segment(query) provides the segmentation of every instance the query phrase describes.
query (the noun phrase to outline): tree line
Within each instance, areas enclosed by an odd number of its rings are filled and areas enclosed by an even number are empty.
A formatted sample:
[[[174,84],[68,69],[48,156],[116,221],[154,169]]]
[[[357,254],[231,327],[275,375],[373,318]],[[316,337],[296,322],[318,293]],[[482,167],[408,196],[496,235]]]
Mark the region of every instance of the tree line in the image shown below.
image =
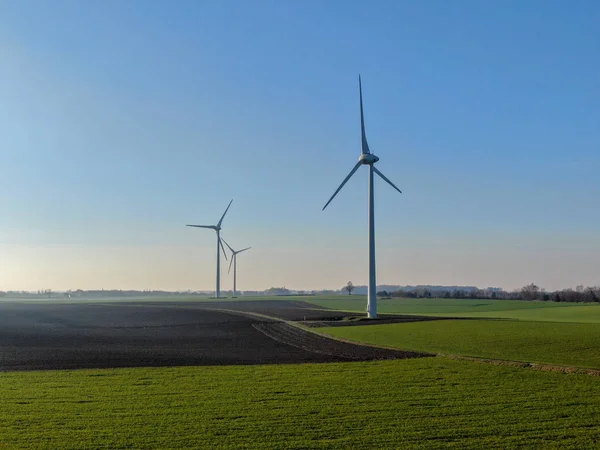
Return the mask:
[[[400,289],[394,292],[380,291],[376,294],[381,297],[424,298],[480,299],[519,300],[532,300],[562,302],[600,302],[600,286],[586,287],[582,285],[577,286],[575,290],[571,289],[566,289],[554,291],[546,291],[535,284],[531,283],[518,290],[508,291],[496,288],[490,289],[481,289],[463,290],[459,289],[447,290],[433,290],[423,287],[419,287],[412,289]]]

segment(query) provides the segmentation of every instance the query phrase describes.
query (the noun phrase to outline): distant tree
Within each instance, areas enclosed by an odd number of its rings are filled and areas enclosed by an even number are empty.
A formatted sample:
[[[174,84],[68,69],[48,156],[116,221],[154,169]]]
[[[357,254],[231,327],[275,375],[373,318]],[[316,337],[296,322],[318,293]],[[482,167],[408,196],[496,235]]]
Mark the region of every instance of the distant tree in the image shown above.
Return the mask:
[[[347,284],[344,288],[348,293],[348,295],[351,295],[352,292],[355,288],[352,282],[350,281],[349,280]]]
[[[538,286],[533,283],[530,284],[526,286],[524,286],[521,290],[521,295],[522,299],[527,300],[535,300],[539,298],[539,296],[540,290]]]
[[[600,289],[597,287],[590,287],[584,288],[580,285],[576,287],[576,290],[566,289],[556,292],[560,295],[561,301],[566,302],[598,302],[600,297]]]
[[[595,302],[600,302],[600,286],[594,286],[592,289],[596,298]]]
[[[599,301],[597,296],[596,289],[591,287],[586,287],[583,293],[585,303],[586,302],[597,302]]]
[[[561,291],[560,292],[561,301],[566,302],[575,302],[577,294],[573,289],[569,288]]]
[[[268,289],[265,292],[266,295],[289,295],[291,291],[284,287],[272,287]]]
[[[401,291],[402,293],[401,297],[410,298],[416,298],[417,296],[415,290],[404,290],[406,291]]]

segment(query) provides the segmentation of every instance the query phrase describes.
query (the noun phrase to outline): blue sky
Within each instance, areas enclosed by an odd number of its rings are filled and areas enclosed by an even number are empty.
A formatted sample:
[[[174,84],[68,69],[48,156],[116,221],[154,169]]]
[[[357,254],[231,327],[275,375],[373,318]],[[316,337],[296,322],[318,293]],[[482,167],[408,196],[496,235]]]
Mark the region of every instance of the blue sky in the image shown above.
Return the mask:
[[[402,197],[380,181],[376,186],[379,284],[471,284],[514,288],[532,281],[549,288],[600,283],[600,171],[600,29],[600,6],[595,2],[478,2],[421,2],[141,1],[8,1],[0,2],[0,164],[0,289],[135,288],[212,289],[214,276],[214,237],[208,231],[183,228],[184,223],[215,223],[231,198],[235,198],[223,232],[234,247],[254,246],[240,261],[240,289],[256,289],[282,285],[300,288],[338,287],[350,279],[356,284],[367,283],[366,171],[359,171],[324,213],[320,209],[353,165],[360,152],[357,74],[363,77],[367,134],[372,151],[381,158],[378,167],[404,191]]]

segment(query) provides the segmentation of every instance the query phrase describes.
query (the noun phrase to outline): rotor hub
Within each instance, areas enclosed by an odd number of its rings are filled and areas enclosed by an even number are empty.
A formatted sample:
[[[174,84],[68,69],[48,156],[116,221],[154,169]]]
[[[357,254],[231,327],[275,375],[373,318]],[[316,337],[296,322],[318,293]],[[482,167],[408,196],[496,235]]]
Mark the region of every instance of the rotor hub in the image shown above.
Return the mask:
[[[366,154],[362,154],[359,158],[359,162],[365,165],[371,165],[379,161],[379,157],[371,153],[364,153]]]

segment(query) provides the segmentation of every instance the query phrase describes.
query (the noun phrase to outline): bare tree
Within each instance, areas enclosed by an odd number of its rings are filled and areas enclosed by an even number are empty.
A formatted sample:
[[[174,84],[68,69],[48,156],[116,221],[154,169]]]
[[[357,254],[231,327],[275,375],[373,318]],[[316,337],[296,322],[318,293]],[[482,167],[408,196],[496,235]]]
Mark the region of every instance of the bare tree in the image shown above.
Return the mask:
[[[597,294],[598,291],[597,288],[591,287],[586,287],[583,293],[585,303],[586,302],[598,302],[599,298]]]
[[[344,288],[348,293],[348,295],[351,295],[352,292],[355,288],[352,282],[350,280]]]
[[[535,300],[539,298],[539,294],[540,290],[538,286],[532,283],[523,287],[521,290],[521,297],[525,300]]]

